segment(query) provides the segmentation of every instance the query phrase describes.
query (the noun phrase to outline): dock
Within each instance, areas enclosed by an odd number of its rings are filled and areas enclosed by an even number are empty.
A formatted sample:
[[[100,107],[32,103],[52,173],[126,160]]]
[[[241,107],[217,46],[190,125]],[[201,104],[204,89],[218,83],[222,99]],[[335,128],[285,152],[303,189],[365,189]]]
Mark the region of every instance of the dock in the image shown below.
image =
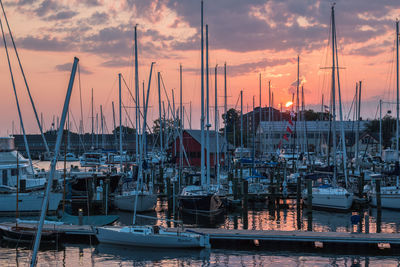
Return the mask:
[[[329,232],[295,231],[259,230],[216,229],[210,228],[185,228],[184,231],[202,234],[209,235],[212,247],[217,247],[224,246],[233,247],[237,245],[242,245],[258,247],[268,246],[272,247],[278,244],[282,246],[296,246],[298,249],[315,247],[324,248],[333,247],[341,249],[380,249],[385,248],[396,249],[400,248],[400,233],[360,233],[338,232]],[[174,228],[170,231],[176,231]]]
[[[397,252],[400,248],[400,233],[365,233],[331,232],[293,231],[265,230],[247,230],[212,228],[167,228],[167,231],[176,232],[175,231],[196,233],[209,236],[212,248],[224,247],[227,248],[253,248],[257,247],[261,248],[266,247],[274,249],[278,247],[294,247],[297,249],[324,248],[343,250],[385,249],[395,249]],[[95,233],[90,225],[45,224],[43,230],[46,231],[51,231],[58,234],[66,240],[83,240],[89,237],[95,237]],[[16,226],[15,222],[5,222],[0,224],[0,232]],[[38,224],[24,223],[19,223],[18,226],[22,228],[35,230]]]

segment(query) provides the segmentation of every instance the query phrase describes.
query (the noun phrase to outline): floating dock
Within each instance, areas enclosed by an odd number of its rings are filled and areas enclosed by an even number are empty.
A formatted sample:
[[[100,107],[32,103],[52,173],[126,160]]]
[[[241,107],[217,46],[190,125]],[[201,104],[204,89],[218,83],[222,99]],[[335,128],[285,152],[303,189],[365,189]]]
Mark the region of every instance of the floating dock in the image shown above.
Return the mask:
[[[265,230],[240,230],[230,229],[198,228],[167,228],[170,232],[183,231],[205,235],[209,235],[212,247],[219,247],[223,246],[227,247],[241,245],[248,247],[250,245],[258,247],[279,245],[286,246],[294,246],[300,249],[308,247],[336,247],[340,249],[353,248],[351,249],[374,248],[382,248],[400,249],[400,233],[360,233],[336,232],[289,231]],[[53,231],[65,237],[69,240],[80,237],[95,237],[94,231],[90,225],[45,224],[42,231]],[[10,229],[16,226],[15,222],[0,223],[0,231]],[[19,223],[18,227],[35,230],[38,224],[23,223]]]

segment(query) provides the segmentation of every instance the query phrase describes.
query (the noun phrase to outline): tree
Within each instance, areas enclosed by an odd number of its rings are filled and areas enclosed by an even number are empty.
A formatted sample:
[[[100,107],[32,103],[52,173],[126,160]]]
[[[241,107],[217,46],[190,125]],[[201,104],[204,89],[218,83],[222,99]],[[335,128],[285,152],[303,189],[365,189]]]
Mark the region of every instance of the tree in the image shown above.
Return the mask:
[[[175,125],[179,125],[179,119],[175,124],[173,119],[165,119],[167,120],[163,120],[163,128],[162,126],[163,134],[164,138],[172,135],[175,128]],[[160,121],[159,119],[155,119],[153,123],[153,132],[154,136],[159,137],[160,131]],[[161,143],[160,142],[158,137],[158,139],[157,144]]]
[[[395,134],[396,124],[396,120],[392,117],[389,115],[385,115],[382,119],[382,142],[384,147],[390,147],[392,138]],[[367,124],[367,128],[366,131],[371,134],[374,134],[379,136],[379,120],[375,119],[376,120],[372,120]]]
[[[136,134],[136,129],[126,126],[121,126],[122,130],[122,133],[125,134]],[[119,131],[120,129],[118,125],[112,132],[114,134],[119,134]]]
[[[223,121],[224,121],[224,125],[226,125],[226,129],[228,142],[232,144],[236,144],[238,147],[240,144],[240,134],[241,136],[240,129],[240,112],[232,108],[227,111],[227,113],[222,115]],[[243,136],[244,141],[247,140],[247,139],[244,132],[244,138]]]

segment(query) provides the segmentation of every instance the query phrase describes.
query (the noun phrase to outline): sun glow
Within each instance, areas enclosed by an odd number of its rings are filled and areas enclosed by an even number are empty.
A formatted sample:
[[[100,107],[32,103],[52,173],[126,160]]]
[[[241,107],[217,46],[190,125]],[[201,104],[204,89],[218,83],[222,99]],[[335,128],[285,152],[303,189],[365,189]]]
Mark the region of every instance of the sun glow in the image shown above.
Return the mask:
[[[293,104],[293,102],[289,101],[285,104],[285,106],[286,108],[292,106]]]

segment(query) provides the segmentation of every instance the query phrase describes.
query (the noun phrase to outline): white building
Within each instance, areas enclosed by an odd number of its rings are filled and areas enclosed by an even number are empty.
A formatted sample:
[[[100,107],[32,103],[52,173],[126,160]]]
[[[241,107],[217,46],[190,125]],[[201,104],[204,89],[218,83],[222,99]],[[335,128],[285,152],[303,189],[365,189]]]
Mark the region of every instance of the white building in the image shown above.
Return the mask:
[[[287,121],[262,121],[256,131],[256,152],[260,154],[273,153],[280,148],[292,149],[296,147],[299,148],[303,148],[302,151],[306,151],[305,147],[308,147],[308,151],[322,152],[326,153],[327,145],[329,136],[333,133],[333,123],[329,121],[309,121],[297,122],[293,121],[293,126]],[[337,121],[336,124],[337,147],[341,146],[340,138],[341,136],[341,125],[343,124],[346,140],[346,146],[351,148],[347,150],[349,153],[354,143],[355,135],[357,124],[353,121],[345,121],[341,123]],[[360,121],[360,135],[366,129],[368,121]],[[285,139],[285,134],[287,139]]]

